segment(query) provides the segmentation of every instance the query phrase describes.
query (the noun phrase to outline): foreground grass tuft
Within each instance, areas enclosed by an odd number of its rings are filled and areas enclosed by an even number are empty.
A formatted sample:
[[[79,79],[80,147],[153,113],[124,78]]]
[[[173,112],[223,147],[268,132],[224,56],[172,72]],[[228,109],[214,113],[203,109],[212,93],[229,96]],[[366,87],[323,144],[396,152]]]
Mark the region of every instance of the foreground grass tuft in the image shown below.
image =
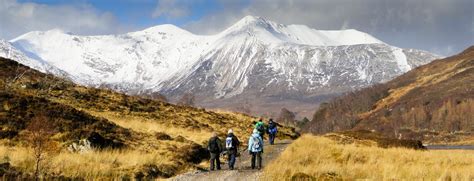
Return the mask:
[[[337,142],[325,137],[308,135],[304,135],[293,143],[283,152],[281,156],[267,166],[264,171],[264,180],[290,180],[322,180],[326,179],[333,180],[345,180],[362,179],[385,180],[397,179],[408,180],[470,180],[474,179],[474,151],[448,150],[450,151],[426,151],[403,148],[385,148],[356,144],[338,144]]]

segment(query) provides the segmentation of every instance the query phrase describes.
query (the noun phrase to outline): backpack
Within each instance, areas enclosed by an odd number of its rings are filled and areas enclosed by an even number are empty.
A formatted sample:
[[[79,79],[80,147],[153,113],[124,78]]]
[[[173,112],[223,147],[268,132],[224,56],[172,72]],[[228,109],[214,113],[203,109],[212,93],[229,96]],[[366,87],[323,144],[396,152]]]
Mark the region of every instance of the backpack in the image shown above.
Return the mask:
[[[217,139],[213,139],[215,140],[211,140],[211,142],[209,144],[209,151],[213,153],[219,152],[219,147],[217,141]]]
[[[253,143],[252,148],[255,149],[260,149],[261,148],[261,144],[259,139],[255,137],[252,137],[253,141]]]
[[[257,129],[260,133],[264,133],[265,129],[263,125],[264,124],[257,124],[256,130]]]
[[[233,138],[231,137],[227,137],[226,140],[226,149],[232,149],[234,147],[233,142]]]
[[[277,128],[275,127],[271,128],[269,130],[270,135],[271,134],[276,134],[277,130]]]

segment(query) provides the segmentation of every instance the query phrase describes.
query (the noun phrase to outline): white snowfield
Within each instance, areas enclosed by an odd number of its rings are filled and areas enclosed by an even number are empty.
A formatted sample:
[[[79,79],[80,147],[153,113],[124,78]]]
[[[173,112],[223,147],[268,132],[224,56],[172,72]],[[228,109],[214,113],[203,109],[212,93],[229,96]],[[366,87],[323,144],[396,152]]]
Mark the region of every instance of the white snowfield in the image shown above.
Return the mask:
[[[57,75],[57,76],[73,78],[69,75],[67,73],[52,66],[47,63],[48,62],[43,61],[38,57],[36,57],[36,59],[31,58],[27,56],[22,52],[14,47],[8,42],[4,40],[0,39],[0,57],[2,57],[12,59],[22,64],[37,70],[44,73],[49,73]],[[30,56],[35,57],[34,55],[30,55]]]
[[[427,63],[437,56],[417,50],[405,51],[399,48],[390,46],[366,33],[355,30],[325,31],[312,29],[304,25],[283,25],[257,17],[247,16],[232,26],[220,33],[208,36],[196,35],[172,25],[160,25],[140,31],[117,35],[83,36],[66,33],[56,29],[44,32],[37,31],[28,33],[11,40],[11,44],[28,57],[15,60],[39,70],[54,69],[65,72],[77,83],[90,86],[106,85],[114,89],[133,94],[147,91],[160,92],[173,96],[189,91],[197,92],[212,98],[230,98],[253,88],[254,83],[260,85],[260,92],[267,90],[261,86],[282,87],[288,92],[292,90],[310,92],[322,86],[336,85],[338,80],[348,80],[339,84],[346,86],[348,82],[361,85],[347,85],[357,87],[388,80],[409,70],[416,66]]]

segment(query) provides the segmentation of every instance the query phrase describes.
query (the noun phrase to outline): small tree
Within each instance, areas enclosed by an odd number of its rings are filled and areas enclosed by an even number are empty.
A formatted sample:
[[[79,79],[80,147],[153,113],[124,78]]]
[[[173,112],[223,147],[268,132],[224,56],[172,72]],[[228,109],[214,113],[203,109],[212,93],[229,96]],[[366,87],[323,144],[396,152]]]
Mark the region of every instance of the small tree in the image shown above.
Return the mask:
[[[34,174],[36,179],[38,180],[42,170],[44,167],[44,160],[49,156],[55,153],[58,149],[57,145],[51,138],[54,134],[54,130],[52,126],[47,117],[43,116],[35,116],[31,121],[27,127],[27,140],[31,147],[32,147],[34,160],[35,160],[35,170]]]
[[[296,126],[300,128],[303,128],[310,120],[306,117],[305,116],[302,120],[298,121],[297,120],[297,125]]]
[[[282,123],[289,125],[293,125],[294,127],[295,123],[295,113],[292,112],[285,108],[282,108],[280,112],[280,114],[277,121],[281,123]]]

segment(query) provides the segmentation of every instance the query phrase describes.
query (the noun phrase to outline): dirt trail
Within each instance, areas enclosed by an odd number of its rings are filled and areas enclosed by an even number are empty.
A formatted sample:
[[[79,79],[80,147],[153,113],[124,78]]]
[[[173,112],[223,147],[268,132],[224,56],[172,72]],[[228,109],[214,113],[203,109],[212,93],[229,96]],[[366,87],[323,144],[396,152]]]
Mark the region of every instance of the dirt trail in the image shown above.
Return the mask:
[[[209,172],[208,171],[200,172],[188,173],[169,179],[175,181],[191,181],[189,180],[198,181],[208,181],[212,180],[227,181],[247,181],[258,180],[262,174],[262,170],[252,170],[250,167],[251,156],[247,152],[243,152],[241,156],[237,158],[236,166],[235,170],[229,170],[228,167],[226,157],[222,157],[220,161],[225,161],[221,165],[222,170]],[[290,140],[276,140],[274,145],[265,144],[265,148],[263,156],[263,167],[271,161],[279,156],[292,141]]]

